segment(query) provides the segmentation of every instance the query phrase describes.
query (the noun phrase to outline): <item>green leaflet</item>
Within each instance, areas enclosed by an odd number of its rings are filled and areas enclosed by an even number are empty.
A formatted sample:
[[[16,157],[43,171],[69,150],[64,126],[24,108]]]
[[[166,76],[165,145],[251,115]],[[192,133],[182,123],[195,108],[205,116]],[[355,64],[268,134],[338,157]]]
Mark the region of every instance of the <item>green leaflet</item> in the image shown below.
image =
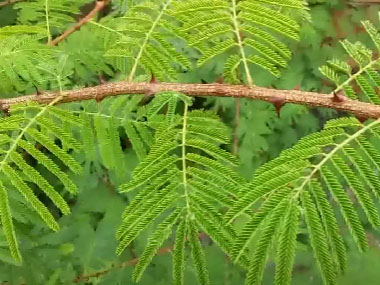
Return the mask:
[[[279,238],[279,244],[277,249],[276,260],[276,266],[275,279],[274,284],[291,284],[292,271],[293,267],[294,260],[296,248],[296,241],[298,228],[299,224],[300,214],[300,209],[298,204],[294,201],[290,201],[291,204],[287,212],[285,217],[283,226],[280,231]]]
[[[176,34],[175,26],[168,19],[168,10],[173,1],[170,0],[158,2],[152,2],[146,1],[136,5],[126,13],[125,17],[123,17],[118,21],[111,22],[104,26],[98,26],[102,29],[106,29],[112,32],[120,38],[108,51],[107,55],[111,57],[120,57],[126,59],[131,67],[129,71],[128,80],[133,81],[138,74],[144,73],[150,75],[151,71],[157,79],[164,80],[171,80],[177,77],[177,72],[179,68],[186,69],[190,66],[189,60],[176,50],[167,40],[167,38],[163,38],[162,34],[170,35],[173,38]],[[123,40],[123,36],[126,40],[131,37],[134,39],[133,48],[126,49]],[[131,27],[124,31],[123,26]],[[174,61],[179,67],[172,64]],[[136,33],[131,32],[135,29]]]
[[[338,180],[334,174],[327,167],[323,167],[321,172],[322,176],[322,180],[330,190],[333,196],[339,205],[343,216],[360,251],[364,251],[368,249],[368,244],[365,233],[364,229],[361,223],[358,215],[349,197],[340,184]]]
[[[360,42],[353,43],[347,40],[343,40],[341,43],[346,52],[360,67],[358,71],[352,73],[350,67],[338,60],[332,60],[328,62],[329,66],[325,65],[320,68],[321,73],[336,84],[335,92],[342,90],[344,90],[347,97],[354,99],[360,98],[375,104],[380,104],[380,100],[375,88],[380,82],[378,73],[376,69],[379,62],[378,56],[374,57],[372,55],[372,51]],[[370,36],[376,47],[379,47],[379,34],[368,21],[362,21],[362,24]],[[352,84],[355,83],[360,87],[360,93],[355,91],[354,90]]]
[[[187,218],[183,218],[177,228],[173,254],[173,284],[177,285],[181,285],[184,284],[185,259],[185,247],[187,235],[188,228],[187,223]]]
[[[3,184],[0,181],[0,218],[2,226],[3,227],[7,242],[12,256],[17,262],[21,262],[22,260],[21,254],[19,250],[16,238],[16,234],[15,233],[10,210],[8,197],[6,189],[5,189]]]
[[[196,226],[194,222],[190,220],[189,227],[189,246],[190,244],[192,258],[198,280],[201,285],[205,285],[210,284],[207,268],[206,264],[205,255],[200,243],[198,236],[198,231],[196,230]]]
[[[135,282],[139,281],[144,271],[149,264],[152,259],[154,255],[162,244],[168,238],[172,231],[172,228],[177,221],[181,214],[182,209],[177,209],[170,214],[156,229],[154,233],[150,237],[148,243],[137,264],[133,273],[133,277],[132,277]]]
[[[325,284],[337,284],[336,279],[336,273],[332,264],[332,261],[329,256],[329,250],[326,236],[319,218],[317,210],[308,192],[304,191],[302,195],[302,200],[303,206],[305,210],[305,216],[308,228],[310,235],[312,248],[322,275],[323,280]]]
[[[277,228],[280,223],[286,212],[289,203],[289,199],[285,199],[277,205],[272,212],[263,228],[259,238],[256,243],[255,248],[251,261],[247,275],[245,284],[261,284],[262,279],[269,250],[271,244],[275,235]]]
[[[8,166],[4,166],[4,171],[5,173],[11,181],[13,185],[17,188],[24,197],[26,201],[30,203],[34,209],[41,217],[52,230],[57,231],[59,230],[59,226],[52,215],[47,208],[37,197],[30,188],[20,177],[12,168]],[[66,214],[68,214],[70,210],[67,204],[63,202],[63,205],[59,205],[61,201],[58,202],[53,199],[60,208]]]
[[[334,256],[334,262],[336,262],[339,268],[341,273],[344,273],[346,269],[347,256],[345,245],[342,237],[340,233],[338,223],[335,216],[334,212],[320,184],[316,181],[312,181],[311,186],[311,190],[315,198],[318,210],[321,214],[321,218],[324,225],[326,234],[332,251]]]

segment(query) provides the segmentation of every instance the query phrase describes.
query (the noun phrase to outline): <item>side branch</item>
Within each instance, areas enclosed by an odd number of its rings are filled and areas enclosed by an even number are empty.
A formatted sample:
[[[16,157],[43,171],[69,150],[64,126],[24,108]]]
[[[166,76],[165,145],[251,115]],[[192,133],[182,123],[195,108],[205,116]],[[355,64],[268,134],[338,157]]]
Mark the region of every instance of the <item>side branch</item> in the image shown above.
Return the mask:
[[[281,104],[292,103],[318,107],[326,107],[341,111],[345,111],[351,113],[360,118],[380,118],[380,106],[353,100],[347,98],[342,96],[340,100],[336,100],[334,94],[325,94],[295,90],[279,90],[253,86],[220,84],[193,84],[171,83],[138,83],[119,82],[104,84],[97,86],[73,90],[63,91],[62,93],[54,92],[49,92],[6,99],[0,99],[0,110],[7,111],[11,105],[32,101],[43,104],[48,104],[55,98],[61,94],[63,98],[60,103],[79,101],[94,99],[98,101],[110,96],[116,96],[126,94],[154,94],[166,91],[173,91],[182,93],[191,96],[211,96],[226,97],[245,98],[270,102],[274,104],[281,102]]]
[[[83,25],[90,21],[94,18],[96,14],[105,8],[109,1],[109,0],[100,0],[96,1],[95,2],[95,7],[83,18],[79,21],[71,28],[67,30],[61,35],[57,37],[52,41],[51,40],[50,45],[54,46],[65,39],[70,35],[81,28]]]
[[[127,260],[118,265],[116,264],[109,268],[99,271],[84,275],[78,276],[75,278],[73,282],[76,283],[87,281],[88,281],[92,278],[97,278],[109,273],[111,270],[119,268],[120,269],[131,266],[135,266],[139,261],[139,258],[133,258],[128,260]],[[155,255],[156,256],[164,255],[172,252],[174,248],[174,245],[170,245],[172,246],[164,247],[160,248]],[[208,236],[204,233],[202,232],[197,236],[201,239]]]
[[[20,0],[6,0],[8,1],[0,2],[0,8],[5,6],[10,5],[17,2],[22,1]]]

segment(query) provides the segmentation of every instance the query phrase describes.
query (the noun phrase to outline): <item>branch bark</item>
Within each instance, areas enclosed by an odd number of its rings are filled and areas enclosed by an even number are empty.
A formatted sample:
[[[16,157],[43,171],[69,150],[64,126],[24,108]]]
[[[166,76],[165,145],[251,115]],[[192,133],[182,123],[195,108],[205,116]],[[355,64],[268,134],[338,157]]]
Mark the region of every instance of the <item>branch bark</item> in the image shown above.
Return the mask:
[[[140,258],[133,258],[115,266],[99,271],[84,275],[78,276],[73,280],[74,283],[78,283],[80,282],[87,281],[92,278],[97,278],[108,273],[112,270],[118,268],[123,268],[131,266],[135,266],[138,262]],[[172,251],[173,250],[173,246],[163,248],[159,249],[155,256],[164,255]]]
[[[74,25],[74,26],[67,30],[61,35],[57,37],[52,41],[51,40],[50,45],[54,46],[65,39],[70,35],[81,28],[83,25],[90,21],[95,17],[97,13],[104,9],[107,5],[109,1],[110,0],[103,0],[99,1],[95,1],[95,7],[83,18]]]
[[[10,5],[17,2],[22,1],[20,0],[7,0],[9,1],[1,2],[0,3],[0,8],[5,6]]]
[[[380,118],[380,106],[349,99],[341,95],[343,100],[335,100],[333,94],[326,94],[294,90],[281,90],[252,86],[220,84],[216,83],[212,84],[193,84],[171,83],[132,83],[124,82],[110,83],[74,90],[63,91],[62,93],[56,92],[49,92],[12,98],[0,99],[0,110],[7,111],[11,105],[33,101],[42,104],[47,104],[57,97],[62,95],[62,99],[58,103],[62,103],[95,99],[99,101],[107,97],[128,94],[155,94],[160,92],[169,91],[180,92],[189,96],[214,96],[225,97],[246,98],[256,100],[261,100],[274,103],[281,101],[283,104],[288,103],[292,103],[316,107],[323,107],[332,108],[336,110],[349,112],[358,117],[363,118]]]
[[[119,264],[117,264],[109,268],[99,271],[84,275],[77,276],[72,282],[77,283],[90,280],[92,278],[97,278],[103,275],[108,274],[111,270],[119,268],[121,269],[127,267],[131,266],[135,266],[138,262],[140,258],[134,258],[127,260]],[[174,247],[174,245],[170,245],[172,246],[164,247],[160,248],[155,255],[156,256],[164,255],[169,253],[173,251]],[[203,238],[208,236],[204,233],[202,232],[198,234],[198,238],[202,239]]]

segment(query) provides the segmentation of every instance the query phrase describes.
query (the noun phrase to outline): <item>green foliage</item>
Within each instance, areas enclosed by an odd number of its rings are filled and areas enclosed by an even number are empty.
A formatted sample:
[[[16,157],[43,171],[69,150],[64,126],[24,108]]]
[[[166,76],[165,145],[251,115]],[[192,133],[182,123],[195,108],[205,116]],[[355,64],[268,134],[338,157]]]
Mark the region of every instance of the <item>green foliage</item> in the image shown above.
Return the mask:
[[[142,111],[142,118],[146,118],[147,126],[155,130],[154,142],[150,147],[149,152],[134,170],[131,180],[120,187],[121,192],[129,192],[136,189],[141,189],[123,213],[123,221],[116,235],[120,242],[117,251],[118,255],[146,228],[152,223],[164,216],[170,215],[161,223],[157,227],[143,254],[143,258],[135,270],[134,279],[139,280],[143,271],[152,258],[151,253],[157,250],[157,246],[163,243],[168,237],[174,224],[173,217],[181,221],[177,231],[176,243],[173,258],[173,277],[176,283],[181,284],[183,279],[184,259],[184,248],[188,236],[195,269],[201,284],[209,284],[203,251],[198,239],[198,229],[205,231],[223,250],[228,251],[231,239],[235,234],[231,226],[224,227],[219,209],[232,203],[229,196],[236,197],[237,193],[236,189],[241,188],[245,181],[229,168],[237,163],[236,158],[219,146],[228,143],[229,138],[229,131],[213,112],[201,110],[188,111],[191,100],[183,95],[174,93],[164,93],[158,95]],[[173,106],[167,99],[172,97],[184,102],[183,116],[175,115],[176,101]],[[167,111],[166,117],[160,112],[165,106]],[[224,185],[230,186],[223,191]]]
[[[51,52],[50,48],[40,43],[41,35],[28,35],[24,34],[20,35],[13,35],[13,30],[10,35],[4,36],[0,38],[0,79],[2,82],[0,89],[1,92],[5,92],[14,88],[20,92],[25,90],[31,84],[40,85],[43,80],[42,71],[37,68],[35,65],[49,59]]]
[[[105,284],[127,283],[131,279],[142,284],[167,283],[170,274],[174,284],[221,283],[242,284],[241,270],[247,270],[245,284],[260,284],[271,281],[279,285],[290,284],[301,254],[310,248],[324,284],[336,284],[349,267],[349,245],[355,245],[362,253],[369,248],[367,224],[376,229],[380,226],[377,200],[380,195],[380,132],[379,119],[362,122],[352,116],[329,120],[319,132],[319,125],[334,114],[319,110],[313,115],[303,107],[287,106],[282,109],[280,120],[268,103],[240,101],[242,113],[234,139],[240,139],[238,158],[230,152],[231,130],[223,121],[230,123],[232,102],[224,99],[200,101],[176,92],[164,92],[159,94],[133,95],[125,94],[98,102],[91,101],[55,106],[63,97],[59,96],[48,105],[15,105],[0,121],[0,252],[2,281],[32,284],[54,284],[86,281],[95,276]],[[13,6],[18,16],[11,26],[0,27],[0,92],[15,95],[34,92],[35,88],[60,91],[96,84],[105,80],[197,82],[215,80],[219,75],[228,83],[271,85],[281,88],[321,89],[321,82],[317,67],[333,49],[326,48],[321,33],[330,33],[329,6],[339,5],[334,1],[322,6],[311,0],[311,19],[324,19],[311,24],[306,2],[301,0],[193,0],[115,1],[104,11],[57,46],[49,46],[51,40],[73,24],[87,8],[88,1],[21,1]],[[342,40],[342,47],[351,60],[331,59],[319,71],[334,83],[334,92],[344,91],[347,97],[378,105],[380,36],[373,24],[364,20],[363,25],[373,42]],[[167,257],[157,257],[163,252],[172,252],[172,270]],[[351,239],[344,235],[343,224],[348,228]],[[245,180],[259,164],[251,180]],[[231,261],[221,265],[226,254]],[[292,50],[297,51],[295,58],[291,59]],[[299,136],[312,133],[298,141]],[[276,267],[267,266],[273,260]]]
[[[252,206],[257,204],[258,210],[246,224],[236,240],[234,248],[236,259],[243,250],[247,248],[254,235],[262,229],[265,233],[265,221],[280,231],[280,236],[285,236],[292,226],[280,228],[279,219],[275,219],[271,224],[270,217],[276,213],[276,205],[280,205],[290,196],[293,201],[300,201],[305,212],[305,217],[311,237],[311,243],[324,279],[326,283],[336,282],[336,272],[345,272],[346,262],[346,249],[339,230],[336,216],[329,201],[330,196],[340,207],[341,212],[359,250],[366,250],[368,246],[364,230],[358,215],[349,195],[354,194],[369,221],[376,229],[379,225],[379,215],[374,201],[378,196],[378,177],[372,170],[378,167],[379,162],[376,158],[379,154],[374,144],[377,139],[371,143],[371,136],[377,132],[380,121],[376,120],[363,125],[355,118],[342,118],[327,122],[323,130],[302,139],[292,148],[284,151],[279,157],[264,165],[257,170],[248,190],[225,215],[226,221],[229,222]],[[281,209],[281,217],[292,215],[296,216],[299,211],[298,207],[293,207],[293,212],[288,212],[287,208]],[[286,245],[295,242],[296,236],[293,232],[291,236],[293,240],[287,240]],[[291,264],[294,254],[291,250],[287,258]],[[257,246],[256,251],[265,249],[267,244]],[[322,189],[329,190],[328,197]],[[285,266],[282,261],[278,266]],[[262,259],[266,260],[263,252]],[[373,155],[369,155],[369,150]]]
[[[380,121],[376,120],[363,124],[354,118],[342,118],[328,121],[323,130],[301,139],[293,148],[283,151],[279,157],[264,165],[258,169],[247,191],[228,212],[225,217],[228,223],[253,205],[257,205],[258,211],[245,226],[236,240],[233,252],[238,260],[240,252],[247,248],[253,237],[267,218],[270,226],[282,229],[278,226],[279,218],[270,223],[270,215],[275,215],[277,207],[286,201],[286,195],[290,196],[292,200],[300,201],[305,211],[305,217],[312,247],[324,280],[326,284],[337,282],[337,272],[345,272],[346,262],[346,249],[341,235],[338,228],[338,223],[333,210],[328,200],[330,196],[339,204],[341,212],[359,250],[366,250],[368,246],[363,227],[346,188],[354,195],[362,208],[369,223],[375,228],[379,227],[380,223],[378,211],[374,201],[378,198],[379,181],[374,169],[378,169],[378,162],[379,153],[375,145],[378,139],[378,130]],[[341,42],[347,51],[350,45],[350,56],[356,56],[356,62],[363,67],[359,69],[358,73],[351,74],[349,66],[339,61],[329,61],[337,68],[350,76],[342,82],[327,66],[321,69],[338,86],[335,91],[343,89],[352,88],[350,84],[365,72],[368,65],[373,65],[365,61],[364,57],[359,60],[359,51],[354,49],[361,44],[349,45],[347,41]],[[269,240],[265,238],[260,245],[261,238],[256,245],[254,253],[262,251],[261,258],[252,263],[248,276],[251,283],[260,283],[260,260],[266,260],[266,252]],[[293,234],[288,243],[294,243],[297,235]],[[281,216],[286,216],[287,209],[283,208]],[[287,258],[291,261],[294,253],[290,252]],[[330,192],[328,197],[322,189],[326,189]],[[288,228],[284,228],[280,234],[283,236]],[[271,228],[262,228],[263,234]],[[284,267],[284,261],[277,266]],[[283,191],[290,194],[277,194]],[[360,54],[369,52],[360,50]],[[372,31],[372,39],[376,38]],[[293,210],[299,212],[297,208]],[[364,24],[369,27],[368,23]]]
[[[72,133],[67,132],[60,127],[64,121],[74,121],[77,126],[81,125],[80,120],[69,112],[50,106],[41,107],[33,104],[29,106],[15,106],[11,111],[11,116],[1,119],[1,156],[0,169],[3,176],[0,184],[1,192],[1,219],[4,231],[12,256],[16,261],[21,261],[21,256],[19,251],[9,203],[6,185],[8,189],[16,188],[25,199],[22,203],[36,211],[50,229],[57,231],[59,226],[54,217],[40,200],[33,189],[35,187],[44,193],[63,214],[70,214],[70,208],[62,196],[54,188],[49,181],[38,172],[28,160],[33,158],[42,165],[62,183],[65,189],[72,194],[76,194],[77,187],[59,165],[36,147],[38,145],[52,154],[74,173],[80,174],[82,167],[73,157],[55,143],[56,138],[69,149],[77,151],[81,148],[80,143],[74,138]]]
[[[172,80],[176,78],[178,74],[178,70],[190,68],[190,64],[189,60],[175,49],[170,39],[175,39],[176,35],[173,29],[175,25],[170,17],[166,12],[173,1],[168,0],[166,1],[145,1],[130,8],[123,17],[112,19],[105,26],[99,25],[99,27],[108,31],[117,36],[116,42],[107,52],[104,56],[111,57],[115,57],[124,59],[125,69],[129,71],[128,80],[133,81],[139,69],[143,70],[145,74],[153,75],[161,80]]]
[[[234,54],[229,54],[224,67],[224,77],[227,82],[234,83],[240,82],[240,66],[244,67],[244,72],[246,79],[249,84],[253,83],[250,73],[249,64],[255,64],[267,70],[276,76],[280,75],[279,68],[287,66],[286,62],[290,59],[291,53],[288,47],[281,41],[279,36],[290,38],[295,40],[299,40],[299,25],[296,21],[306,17],[304,1],[293,0],[285,2],[281,1],[233,1],[216,0],[206,1],[192,0],[184,2],[177,2],[169,13],[179,19],[182,25],[178,32],[180,36],[186,40],[190,46],[198,50],[201,55],[197,63],[198,67],[224,53],[234,50]]]
[[[31,1],[16,3],[14,7],[18,10],[18,22],[23,25],[31,25],[46,28],[49,33],[52,29],[56,33],[62,32],[80,13],[80,8],[85,4],[91,2],[88,0],[81,0],[77,1],[69,0],[52,0],[48,1],[42,0],[34,0],[36,1]]]
[[[344,61],[338,60],[330,60],[327,65],[322,66],[319,71],[336,84],[336,91],[343,89],[347,97],[354,99],[360,98],[377,105],[380,104],[380,100],[374,89],[380,87],[380,77],[376,69],[379,62],[379,57],[374,57],[372,51],[360,42],[353,43],[347,40],[342,41],[342,45],[347,53],[355,62],[358,67],[358,70],[353,77],[352,67]],[[380,50],[380,35],[374,26],[368,21],[364,21],[362,24],[371,38],[378,51]],[[359,97],[350,84],[351,81],[355,82],[360,88],[361,93]]]

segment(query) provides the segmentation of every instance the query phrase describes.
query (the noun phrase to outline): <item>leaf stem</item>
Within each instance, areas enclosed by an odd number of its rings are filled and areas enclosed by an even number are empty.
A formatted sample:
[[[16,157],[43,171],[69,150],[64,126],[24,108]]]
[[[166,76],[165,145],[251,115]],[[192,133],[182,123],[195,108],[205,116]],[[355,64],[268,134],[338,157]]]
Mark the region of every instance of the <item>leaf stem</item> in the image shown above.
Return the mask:
[[[46,26],[47,32],[48,44],[50,45],[52,39],[50,30],[49,17],[49,0],[45,0],[45,12]]]
[[[171,0],[168,0],[164,5],[162,9],[153,23],[150,29],[146,34],[145,38],[140,48],[133,65],[131,71],[131,72],[128,77],[128,82],[132,82],[136,72],[140,60],[151,36],[154,31],[170,3],[171,3]]]
[[[239,23],[237,13],[236,0],[232,0],[232,20],[234,27],[234,29],[240,52],[242,57],[242,61],[244,66],[247,82],[249,86],[253,85],[253,81],[251,76],[250,73],[246,56],[243,45],[242,38],[240,34]]]
[[[187,119],[188,105],[189,104],[185,103],[184,110],[183,118],[182,135],[182,181],[184,189],[185,194],[186,204],[187,213],[189,214],[190,210],[189,197],[187,179],[187,175],[186,154],[186,144],[187,124]]]

